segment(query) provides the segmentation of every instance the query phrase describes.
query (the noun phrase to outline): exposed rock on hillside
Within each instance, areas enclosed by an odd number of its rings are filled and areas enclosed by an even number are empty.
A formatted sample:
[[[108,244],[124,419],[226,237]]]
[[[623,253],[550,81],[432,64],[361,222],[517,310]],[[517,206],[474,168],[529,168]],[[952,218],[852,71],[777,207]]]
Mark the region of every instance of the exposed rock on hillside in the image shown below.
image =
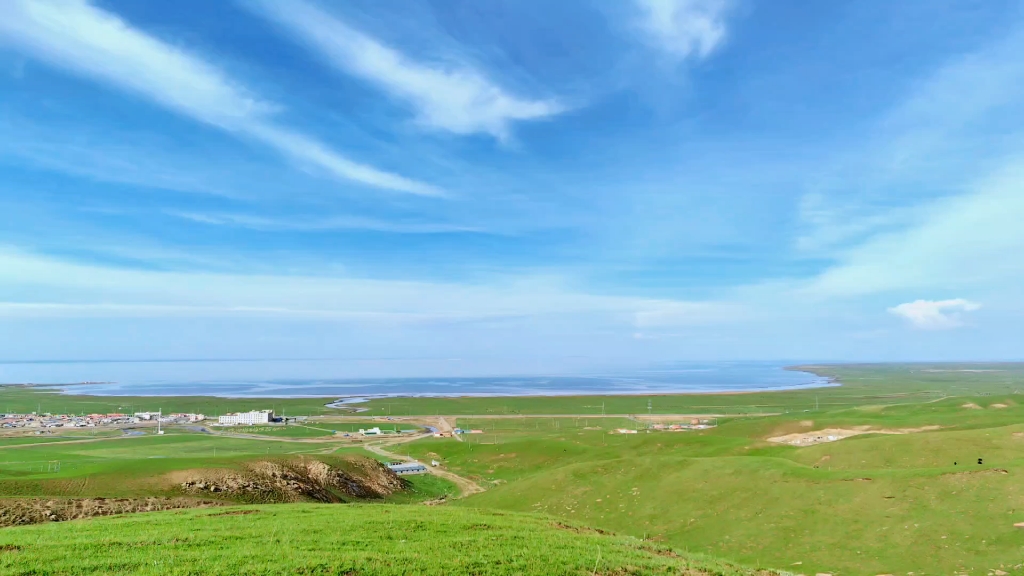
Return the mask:
[[[0,499],[0,527],[71,520],[136,512],[148,512],[174,509],[219,506],[222,502],[183,497],[173,498],[150,497],[146,498],[87,498],[65,499]]]
[[[186,493],[216,495],[252,502],[296,502],[300,501],[341,502],[351,499],[375,499],[396,493],[406,488],[406,482],[380,462],[365,457],[353,457],[330,462],[309,458],[299,458],[288,460],[262,460],[246,463],[238,470],[192,470],[180,485]]]

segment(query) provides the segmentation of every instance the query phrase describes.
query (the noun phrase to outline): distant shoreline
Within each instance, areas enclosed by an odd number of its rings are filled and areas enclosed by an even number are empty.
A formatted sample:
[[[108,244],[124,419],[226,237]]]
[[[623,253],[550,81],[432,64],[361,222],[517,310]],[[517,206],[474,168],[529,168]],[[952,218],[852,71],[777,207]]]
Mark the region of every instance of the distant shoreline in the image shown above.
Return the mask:
[[[355,399],[373,400],[388,399],[442,398],[447,399],[472,398],[544,398],[589,397],[635,397],[741,395],[777,392],[788,392],[842,386],[834,377],[822,375],[811,370],[809,366],[777,366],[772,369],[804,373],[814,376],[815,380],[807,383],[760,386],[753,384],[747,387],[726,388],[717,390],[713,387],[688,390],[638,390],[554,389],[542,392],[529,388],[523,393],[516,393],[513,386],[509,384],[510,391],[505,392],[497,391],[473,392],[462,391],[442,392],[435,391],[425,392],[397,391],[393,392],[354,392],[350,394],[308,394],[259,392],[250,394],[224,392],[220,393],[198,394],[193,390],[183,390],[180,394],[166,389],[137,391],[113,390],[112,393],[78,392],[76,387],[106,385],[116,386],[117,382],[13,383],[0,385],[35,389],[42,392],[103,398],[129,397],[146,398],[162,398],[201,397],[233,399],[322,399],[328,402],[327,406],[357,403]],[[522,377],[510,376],[500,378],[536,378],[540,380],[564,377]],[[458,379],[472,382],[472,378],[463,377]],[[372,381],[364,381],[369,388],[373,386]],[[392,379],[379,379],[386,382]]]

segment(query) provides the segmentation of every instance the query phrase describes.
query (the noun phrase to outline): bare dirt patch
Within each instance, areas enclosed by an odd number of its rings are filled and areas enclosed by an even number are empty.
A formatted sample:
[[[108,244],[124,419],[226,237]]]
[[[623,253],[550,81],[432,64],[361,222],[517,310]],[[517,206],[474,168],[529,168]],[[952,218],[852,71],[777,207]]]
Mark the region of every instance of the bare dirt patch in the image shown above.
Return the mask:
[[[150,497],[148,498],[90,498],[68,499],[0,499],[0,527],[63,521],[138,512],[145,512],[189,508],[201,508],[224,505],[222,502],[183,497]]]
[[[555,521],[552,525],[557,528],[570,531],[577,533],[593,533],[606,535],[611,533],[609,532],[595,528],[583,526],[577,526]]]
[[[979,405],[971,402],[969,402],[962,405],[961,406],[962,408],[971,409],[981,409],[983,408]]]
[[[984,469],[986,470],[981,470],[958,472],[953,472],[942,475],[945,476],[954,476],[958,477],[967,476],[977,476],[1000,475],[1007,475],[1009,472],[1005,469]]]
[[[989,408],[1000,409],[1008,408],[1009,407],[1007,404],[1001,403],[994,403],[989,406]]]
[[[850,428],[828,428],[811,432],[789,434],[767,438],[768,441],[796,446],[807,446],[837,441],[857,435],[868,434],[885,434],[890,435],[905,434],[937,430],[941,427],[932,425],[916,428],[886,429],[874,429],[870,426],[858,426]]]
[[[232,510],[210,514],[208,515],[212,517],[217,516],[239,516],[243,515],[256,514],[260,510],[246,509],[244,510]]]
[[[365,499],[380,498],[404,490],[408,484],[379,461],[369,458],[354,458],[346,461],[347,469],[343,469],[313,458],[296,458],[287,460],[260,460],[243,464],[241,469],[230,470],[224,469],[196,470],[173,474],[182,490],[191,494],[210,494],[244,501],[260,503],[314,501],[330,503],[344,502],[346,498]]]

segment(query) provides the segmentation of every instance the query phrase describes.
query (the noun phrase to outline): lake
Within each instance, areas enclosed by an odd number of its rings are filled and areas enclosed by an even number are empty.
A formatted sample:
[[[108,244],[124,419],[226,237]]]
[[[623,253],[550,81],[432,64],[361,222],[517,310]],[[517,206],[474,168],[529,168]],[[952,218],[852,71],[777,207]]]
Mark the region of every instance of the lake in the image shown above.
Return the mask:
[[[676,362],[610,371],[518,376],[471,376],[371,378],[331,378],[330,374],[345,374],[351,370],[351,361],[329,360],[274,360],[260,361],[238,360],[177,360],[173,361],[90,362],[0,362],[0,382],[52,384],[68,393],[98,395],[170,396],[201,395],[228,397],[344,397],[457,396],[594,395],[620,395],[759,391],[809,388],[835,385],[827,379],[809,373],[784,369],[788,362]]]

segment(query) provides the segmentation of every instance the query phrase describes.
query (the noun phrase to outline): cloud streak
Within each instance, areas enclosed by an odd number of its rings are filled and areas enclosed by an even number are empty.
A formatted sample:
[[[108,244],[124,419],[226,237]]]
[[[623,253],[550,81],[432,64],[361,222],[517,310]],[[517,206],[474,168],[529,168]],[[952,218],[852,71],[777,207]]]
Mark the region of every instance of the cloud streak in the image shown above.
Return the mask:
[[[956,328],[963,325],[960,313],[978,310],[981,305],[961,298],[953,299],[937,301],[921,300],[906,303],[887,309],[890,313],[904,318],[917,328],[931,330]]]
[[[355,216],[335,216],[315,218],[302,217],[290,218],[276,218],[245,214],[166,211],[168,215],[208,225],[230,226],[270,232],[299,231],[315,232],[320,231],[359,230],[403,234],[487,233],[483,228],[440,223],[391,221]]]
[[[429,128],[465,135],[480,133],[488,134],[502,141],[509,139],[513,122],[546,119],[566,111],[566,106],[555,99],[529,99],[512,94],[491,80],[481,71],[460,63],[418,61],[360,31],[313,5],[302,0],[278,1],[269,0],[244,4],[275,22],[297,41],[304,44],[337,69],[368,82],[415,109],[418,123]]]
[[[92,264],[77,263],[0,246],[0,315],[23,317],[126,317],[185,317],[232,316],[318,318],[327,320],[376,321],[467,321],[510,318],[572,316],[587,317],[620,326],[626,334],[634,331],[634,325],[648,327],[715,324],[716,319],[731,320],[736,314],[718,304],[590,294],[564,288],[557,280],[541,277],[504,278],[500,282],[471,284],[367,279],[346,277],[272,274],[243,274],[139,270]]]
[[[726,39],[725,17],[730,7],[730,0],[634,0],[640,12],[639,27],[646,40],[651,46],[680,61],[690,58],[702,59],[707,57],[719,47]]]
[[[84,0],[13,0],[5,4],[0,24],[0,43],[8,43],[34,57],[74,73],[144,97],[172,111],[232,133],[262,142],[296,161],[317,167],[333,177],[377,188],[428,196],[443,195],[437,187],[353,161],[314,139],[272,122],[270,118],[279,107],[266,101],[213,65],[196,56],[134,28],[114,14],[93,6]]]

